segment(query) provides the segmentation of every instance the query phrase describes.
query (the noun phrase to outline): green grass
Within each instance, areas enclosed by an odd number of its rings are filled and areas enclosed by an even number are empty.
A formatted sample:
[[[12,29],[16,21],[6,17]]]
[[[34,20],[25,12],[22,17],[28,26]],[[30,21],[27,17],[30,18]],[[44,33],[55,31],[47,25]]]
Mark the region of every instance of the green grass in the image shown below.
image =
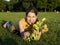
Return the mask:
[[[28,42],[24,41],[18,36],[14,34],[13,34],[7,30],[1,27],[2,20],[11,21],[14,23],[18,22],[19,20],[25,17],[25,12],[0,12],[0,45],[60,45],[60,13],[52,12],[39,12],[38,15],[39,20],[43,19],[41,18],[46,18],[47,19],[47,23],[49,30],[47,33],[42,34],[42,36],[40,40],[38,41],[34,41]]]

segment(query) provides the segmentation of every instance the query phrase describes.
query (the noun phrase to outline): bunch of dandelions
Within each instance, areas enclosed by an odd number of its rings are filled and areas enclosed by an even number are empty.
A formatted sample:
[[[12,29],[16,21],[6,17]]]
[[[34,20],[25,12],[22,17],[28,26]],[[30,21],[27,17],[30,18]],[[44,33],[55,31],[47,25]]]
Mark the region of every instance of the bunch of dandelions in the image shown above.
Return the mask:
[[[38,32],[36,31],[42,31],[44,23],[46,19],[47,18],[43,18],[42,21],[40,21],[33,25],[33,32],[31,34],[27,39],[29,41],[33,40],[37,40],[37,36]]]

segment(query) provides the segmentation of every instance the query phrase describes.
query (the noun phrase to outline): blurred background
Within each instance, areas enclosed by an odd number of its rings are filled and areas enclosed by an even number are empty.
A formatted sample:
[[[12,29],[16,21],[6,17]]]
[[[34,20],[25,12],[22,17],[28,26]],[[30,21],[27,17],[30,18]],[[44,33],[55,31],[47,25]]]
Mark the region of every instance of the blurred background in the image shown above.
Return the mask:
[[[0,45],[60,45],[60,0],[0,0]],[[2,20],[8,21],[12,21],[15,25],[15,23],[20,21],[20,19],[24,18],[26,14],[26,10],[30,7],[33,6],[38,9],[38,16],[39,20],[42,20],[42,18],[46,18],[48,20],[46,20],[49,30],[47,33],[42,34],[41,39],[39,41],[35,41],[27,42],[21,39],[21,37],[16,34],[14,34],[10,32],[6,29],[5,30],[2,26],[2,22],[3,24]]]
[[[23,11],[23,12],[27,10],[28,7],[33,6],[37,8],[39,10],[37,11],[46,12],[53,12],[60,11],[60,0],[0,0],[0,12],[8,12],[6,11],[15,12],[19,12]]]

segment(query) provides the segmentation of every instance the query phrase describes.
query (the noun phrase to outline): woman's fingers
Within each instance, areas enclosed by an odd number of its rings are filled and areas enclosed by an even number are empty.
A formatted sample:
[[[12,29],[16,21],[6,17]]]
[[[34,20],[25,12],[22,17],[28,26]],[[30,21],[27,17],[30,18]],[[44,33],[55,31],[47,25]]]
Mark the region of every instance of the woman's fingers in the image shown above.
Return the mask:
[[[24,38],[24,40],[31,34],[28,32],[24,32],[23,40]]]
[[[41,37],[41,32],[39,32],[37,36],[37,39],[35,40],[39,40]]]

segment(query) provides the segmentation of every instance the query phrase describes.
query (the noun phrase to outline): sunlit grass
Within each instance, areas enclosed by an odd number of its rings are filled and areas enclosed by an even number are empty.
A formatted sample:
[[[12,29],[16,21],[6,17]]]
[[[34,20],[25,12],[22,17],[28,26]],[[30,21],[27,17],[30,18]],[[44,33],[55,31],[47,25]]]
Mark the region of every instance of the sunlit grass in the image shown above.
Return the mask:
[[[60,13],[52,12],[39,12],[38,15],[39,20],[43,19],[41,18],[46,18],[47,19],[47,23],[49,28],[49,31],[46,33],[42,34],[42,36],[40,40],[38,41],[34,41],[28,42],[24,41],[19,37],[21,36],[18,36],[12,33],[5,29],[1,27],[2,20],[11,21],[14,23],[18,22],[20,19],[25,18],[25,12],[0,12],[0,45],[59,45],[60,41],[59,42],[60,38]]]

